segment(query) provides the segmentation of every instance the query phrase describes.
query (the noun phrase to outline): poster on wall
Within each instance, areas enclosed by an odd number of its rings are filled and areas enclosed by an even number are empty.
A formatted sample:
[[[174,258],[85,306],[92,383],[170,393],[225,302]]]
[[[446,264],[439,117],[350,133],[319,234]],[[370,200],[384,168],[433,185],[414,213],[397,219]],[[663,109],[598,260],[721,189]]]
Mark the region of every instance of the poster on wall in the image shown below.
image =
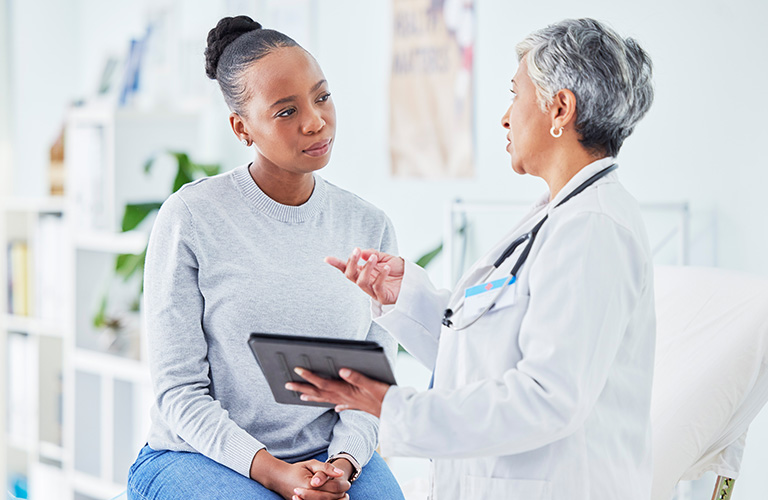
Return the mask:
[[[473,173],[473,116],[472,83],[475,17],[474,12],[474,0],[392,0],[393,14],[393,32],[390,89],[390,147],[392,174],[398,177],[444,178],[472,177]]]

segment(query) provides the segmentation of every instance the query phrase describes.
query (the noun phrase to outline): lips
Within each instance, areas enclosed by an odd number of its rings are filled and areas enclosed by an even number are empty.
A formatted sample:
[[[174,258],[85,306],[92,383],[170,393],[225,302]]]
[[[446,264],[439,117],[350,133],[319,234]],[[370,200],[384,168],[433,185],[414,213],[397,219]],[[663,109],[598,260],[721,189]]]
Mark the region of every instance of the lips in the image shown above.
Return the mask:
[[[303,153],[313,157],[317,157],[325,155],[329,152],[332,139],[330,138],[322,141],[317,142],[313,144],[308,148],[303,150]]]

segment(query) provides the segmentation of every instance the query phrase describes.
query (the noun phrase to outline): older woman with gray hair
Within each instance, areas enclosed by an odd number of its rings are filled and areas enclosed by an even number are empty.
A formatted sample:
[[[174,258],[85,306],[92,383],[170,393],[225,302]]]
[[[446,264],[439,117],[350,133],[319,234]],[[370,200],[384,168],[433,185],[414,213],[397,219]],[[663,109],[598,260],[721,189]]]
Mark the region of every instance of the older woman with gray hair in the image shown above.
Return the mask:
[[[420,267],[380,251],[355,249],[347,260],[326,259],[373,298],[374,318],[434,373],[432,389],[425,391],[383,384],[342,368],[340,382],[322,379],[304,369],[296,369],[308,383],[288,385],[309,400],[335,403],[337,411],[359,409],[380,417],[380,447],[385,456],[433,457],[433,499],[463,498],[632,500],[649,499],[651,482],[651,433],[649,413],[655,335],[652,260],[638,204],[619,182],[615,157],[652,102],[651,61],[635,40],[623,38],[599,21],[583,19],[564,21],[531,34],[516,47],[520,65],[512,81],[513,102],[503,117],[513,171],[543,178],[549,189],[519,223],[462,277],[454,290],[436,290]]]

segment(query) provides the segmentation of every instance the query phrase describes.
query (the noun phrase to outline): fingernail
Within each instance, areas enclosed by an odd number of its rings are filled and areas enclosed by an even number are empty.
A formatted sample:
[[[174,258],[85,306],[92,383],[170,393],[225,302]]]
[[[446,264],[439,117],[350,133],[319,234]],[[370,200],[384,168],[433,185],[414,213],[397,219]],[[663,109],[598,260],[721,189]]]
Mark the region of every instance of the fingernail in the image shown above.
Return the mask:
[[[311,484],[316,486],[320,484],[320,479],[316,477],[312,479]]]
[[[386,264],[383,268],[383,269],[388,272],[392,269],[387,265]]]
[[[308,396],[302,394],[300,397],[301,400],[304,401],[308,401]]]
[[[340,370],[339,373],[341,377],[347,377],[351,375],[351,371],[348,369],[344,368]]]
[[[368,262],[373,262],[377,260],[377,258],[376,254],[373,254],[369,257]]]
[[[294,370],[294,372],[300,375],[302,375],[304,370],[300,367],[295,367]]]
[[[338,468],[334,468],[334,472],[338,474],[343,474],[344,472],[344,471]]]
[[[356,247],[357,248],[354,248],[353,252],[353,256],[356,255],[360,254],[360,249]]]
[[[292,384],[290,383],[286,383],[285,386],[286,389],[289,390],[294,390],[294,388]]]

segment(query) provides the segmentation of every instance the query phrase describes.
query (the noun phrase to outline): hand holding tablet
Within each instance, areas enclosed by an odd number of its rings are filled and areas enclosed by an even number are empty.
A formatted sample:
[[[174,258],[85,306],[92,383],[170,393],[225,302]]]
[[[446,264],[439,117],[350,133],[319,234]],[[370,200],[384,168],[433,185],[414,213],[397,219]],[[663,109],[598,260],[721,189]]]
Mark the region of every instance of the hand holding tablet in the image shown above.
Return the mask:
[[[249,340],[250,347],[266,378],[275,399],[278,403],[328,407],[337,407],[338,412],[344,409],[359,409],[375,414],[378,400],[378,409],[389,386],[397,384],[382,347],[375,342],[282,335],[252,333]],[[350,370],[350,375],[342,380],[338,372],[343,368]],[[303,372],[303,378],[293,369],[298,367]],[[307,394],[303,400],[298,390]],[[291,384],[291,389],[286,389],[286,384]]]

